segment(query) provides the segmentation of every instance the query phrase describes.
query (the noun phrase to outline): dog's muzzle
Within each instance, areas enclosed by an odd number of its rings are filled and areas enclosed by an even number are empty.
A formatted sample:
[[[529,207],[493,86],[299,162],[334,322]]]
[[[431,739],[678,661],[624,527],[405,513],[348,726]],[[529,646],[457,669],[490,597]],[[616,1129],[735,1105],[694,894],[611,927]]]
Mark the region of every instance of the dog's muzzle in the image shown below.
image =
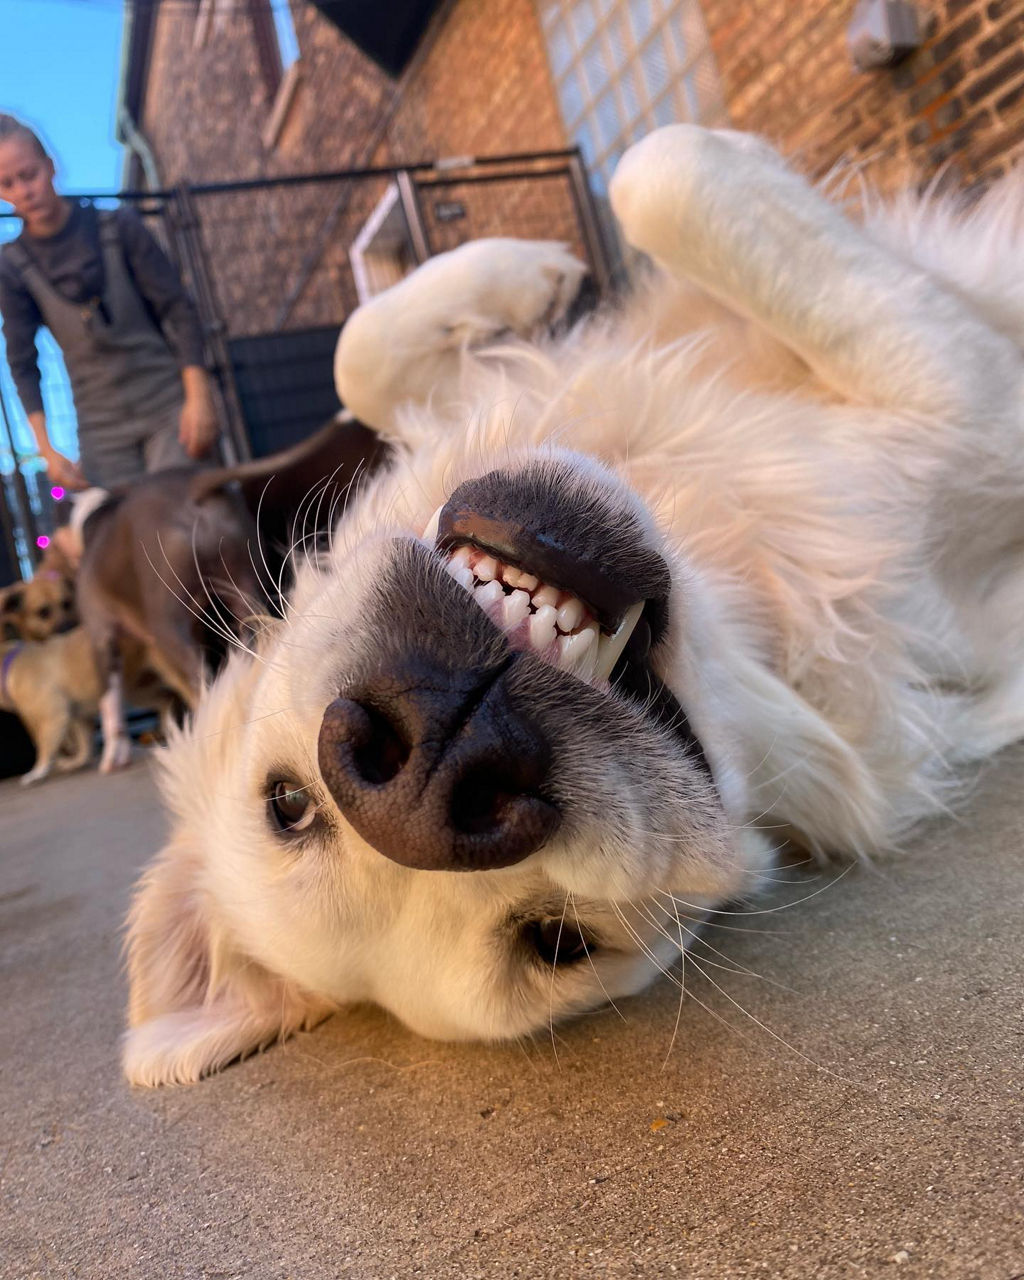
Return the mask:
[[[514,473],[493,472],[458,486],[422,541],[397,539],[362,606],[361,639],[324,715],[319,736],[320,772],[341,812],[371,846],[397,863],[420,869],[471,870],[512,866],[543,847],[565,816],[557,777],[572,746],[573,702],[614,692],[641,705],[655,718],[689,735],[682,709],[649,668],[648,654],[665,629],[670,578],[665,560],[646,544],[636,517],[593,485],[579,482],[567,465],[544,463]]]
[[[514,701],[505,681],[513,656],[495,670],[456,670],[415,651],[368,683],[333,701],[326,710],[319,735],[319,765],[325,782],[341,811],[368,843],[396,863],[424,870],[474,870],[507,866],[523,860],[548,840],[560,821],[559,809],[545,794],[551,752],[543,734]]]

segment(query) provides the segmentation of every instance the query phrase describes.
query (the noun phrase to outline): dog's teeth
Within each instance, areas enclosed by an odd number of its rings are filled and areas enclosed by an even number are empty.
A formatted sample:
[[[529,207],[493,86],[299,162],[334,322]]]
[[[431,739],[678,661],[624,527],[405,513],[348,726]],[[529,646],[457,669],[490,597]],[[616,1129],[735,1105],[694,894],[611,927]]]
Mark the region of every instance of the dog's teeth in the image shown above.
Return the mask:
[[[511,630],[518,626],[529,613],[530,605],[530,596],[525,590],[515,590],[505,598],[504,607],[504,625],[506,630]],[[506,573],[506,583],[508,578]]]
[[[533,600],[534,606],[538,609],[543,606],[549,606],[557,610],[560,593],[556,588],[545,584],[533,592]]]
[[[528,592],[532,592],[537,588],[539,580],[534,576],[525,572],[520,572],[519,581],[515,585]]]
[[[497,575],[498,563],[493,557],[483,555],[477,560],[473,566],[473,571],[476,577],[482,581],[489,582],[495,579]]]
[[[559,665],[586,680],[593,674],[597,656],[597,627],[588,626],[576,634],[562,637],[558,640],[559,656]]]
[[[556,610],[550,605],[546,604],[540,607],[530,620],[529,627],[529,635],[531,647],[540,654],[546,651],[555,639]]]
[[[504,601],[504,593],[500,582],[492,580],[474,591],[474,599],[490,614],[498,603]]]
[[[503,573],[503,578],[506,584],[514,588],[519,587],[523,575],[522,571],[510,565],[505,565]]]
[[[472,571],[468,569],[465,564],[457,563],[454,560],[447,562],[445,567],[450,575],[464,588],[468,591],[472,591],[474,580]]]
[[[429,546],[433,547],[436,543],[440,515],[444,507],[443,503],[434,513],[423,532],[422,538]]]
[[[468,569],[472,566],[470,564],[472,552],[469,546],[463,544],[455,549],[449,560],[449,564],[458,565]]]
[[[594,675],[597,680],[608,680],[643,612],[644,602],[640,601],[629,608],[615,632],[610,636],[600,638]]]
[[[573,632],[583,619],[583,605],[577,598],[572,597],[557,611],[557,624],[559,629],[566,633]]]

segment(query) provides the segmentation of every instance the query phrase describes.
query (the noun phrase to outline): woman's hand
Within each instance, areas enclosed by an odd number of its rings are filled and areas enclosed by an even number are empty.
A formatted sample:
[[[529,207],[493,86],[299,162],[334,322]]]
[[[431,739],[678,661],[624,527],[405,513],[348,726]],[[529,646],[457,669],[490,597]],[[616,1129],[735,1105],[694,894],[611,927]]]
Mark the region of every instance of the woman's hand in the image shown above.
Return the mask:
[[[218,435],[219,425],[208,375],[205,371],[197,368],[184,369],[185,398],[180,417],[179,438],[189,458],[200,459],[208,453]]]
[[[41,453],[45,463],[48,476],[53,485],[61,486],[69,490],[82,490],[89,487],[89,482],[77,464],[51,447]]]

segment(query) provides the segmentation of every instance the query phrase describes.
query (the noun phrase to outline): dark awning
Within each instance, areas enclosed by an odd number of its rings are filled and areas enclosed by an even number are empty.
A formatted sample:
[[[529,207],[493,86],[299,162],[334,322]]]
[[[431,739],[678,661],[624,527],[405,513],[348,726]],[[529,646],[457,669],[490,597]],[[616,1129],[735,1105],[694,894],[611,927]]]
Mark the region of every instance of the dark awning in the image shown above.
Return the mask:
[[[315,6],[353,42],[391,76],[398,76],[409,61],[433,13],[442,0],[312,0]]]

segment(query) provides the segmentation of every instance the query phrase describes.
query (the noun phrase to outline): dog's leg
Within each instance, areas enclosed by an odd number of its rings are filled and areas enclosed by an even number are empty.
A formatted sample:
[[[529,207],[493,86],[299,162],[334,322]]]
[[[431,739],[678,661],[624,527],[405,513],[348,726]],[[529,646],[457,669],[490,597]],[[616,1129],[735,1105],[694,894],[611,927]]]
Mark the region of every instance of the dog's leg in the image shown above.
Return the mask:
[[[752,136],[674,124],[651,134],[624,154],[611,184],[611,202],[628,241],[673,272],[691,280],[770,331],[803,357],[827,385],[855,400],[987,429],[992,420],[1013,418],[1018,428],[1024,372],[1023,354],[1008,338],[995,332],[949,287],[871,239],[795,174],[770,147]]]
[[[35,699],[32,708],[23,714],[23,719],[35,746],[36,758],[33,768],[20,779],[22,785],[30,785],[43,780],[53,771],[61,747],[69,728],[69,709],[65,700],[57,695],[42,699]]]
[[[127,730],[125,715],[123,661],[115,635],[108,633],[95,648],[97,665],[105,689],[99,700],[99,705],[102,739],[103,744],[99,770],[105,774],[128,765],[131,759],[131,745]]]
[[[468,243],[428,261],[406,279],[357,309],[342,330],[335,355],[335,380],[340,400],[359,420],[384,432],[393,431],[395,412],[403,402],[445,404],[457,392],[461,362],[466,352],[508,336],[528,337],[562,320],[579,291],[586,268],[558,242],[487,239]]]
[[[124,705],[123,676],[119,667],[110,672],[108,685],[100,700],[100,713],[103,747],[99,768],[102,773],[110,773],[129,764],[131,759],[131,745],[126,726]]]
[[[60,772],[70,772],[81,768],[88,762],[92,752],[91,738],[92,734],[91,724],[78,717],[71,719],[62,747],[61,754],[57,757],[56,766]]]
[[[181,607],[172,595],[154,593],[148,616],[152,637],[149,652],[149,663],[169,689],[191,710],[196,706],[202,684],[203,663],[200,649],[192,633],[187,615],[183,619]]]

